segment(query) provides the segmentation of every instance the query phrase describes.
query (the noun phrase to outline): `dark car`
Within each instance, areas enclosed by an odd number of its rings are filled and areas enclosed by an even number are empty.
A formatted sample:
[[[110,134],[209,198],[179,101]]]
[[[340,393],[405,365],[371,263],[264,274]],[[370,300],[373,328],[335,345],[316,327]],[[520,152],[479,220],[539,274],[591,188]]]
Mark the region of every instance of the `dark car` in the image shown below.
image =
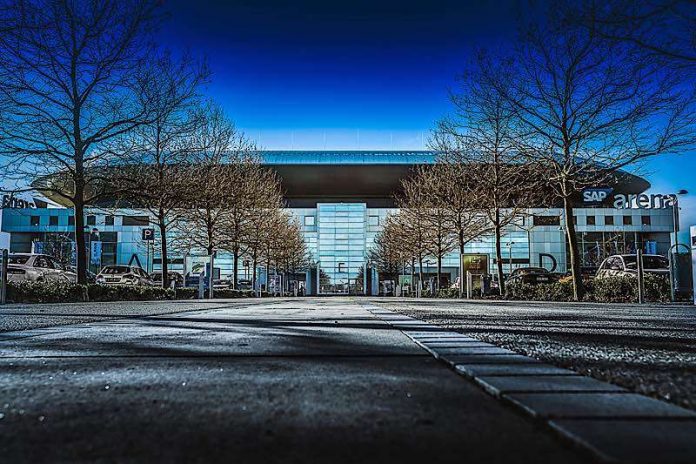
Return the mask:
[[[558,276],[548,271],[547,269],[539,267],[525,267],[514,270],[506,282],[509,285],[521,284],[521,283],[533,285],[552,283],[558,281]]]

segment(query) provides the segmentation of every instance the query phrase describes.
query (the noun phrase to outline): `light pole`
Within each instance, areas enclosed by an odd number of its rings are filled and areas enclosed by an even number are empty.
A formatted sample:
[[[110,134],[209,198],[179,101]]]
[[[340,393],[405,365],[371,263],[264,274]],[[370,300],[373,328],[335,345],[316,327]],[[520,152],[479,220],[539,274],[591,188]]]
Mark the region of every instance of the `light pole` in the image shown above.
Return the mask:
[[[96,241],[99,241],[99,230],[95,227],[92,228],[90,232],[89,226],[85,226],[84,229],[87,234],[88,240],[87,260],[86,267],[87,271],[91,271],[92,257],[92,247],[93,237],[96,238]]]
[[[513,271],[512,254],[512,247],[515,243],[514,241],[510,241],[506,243],[507,248],[508,246],[509,254],[509,261],[510,275],[511,275]]]
[[[678,253],[679,240],[678,242],[679,223],[680,221],[679,214],[679,202],[678,197],[683,196],[688,194],[688,190],[680,189],[673,197],[673,206],[672,210],[673,216],[673,226],[675,242],[674,245]]]
[[[678,269],[679,259],[679,240],[678,236],[679,230],[679,208],[680,210],[678,197],[688,194],[687,190],[682,189],[672,196],[673,201],[672,208],[673,223],[674,243],[668,251],[670,282],[670,294],[672,303],[676,300],[676,288],[679,283]]]
[[[426,268],[426,275],[430,274],[429,273],[431,261],[427,259],[424,261]],[[433,296],[432,293],[433,293],[432,289],[433,289],[431,284],[430,286],[430,278],[428,275],[428,288],[430,292],[430,296],[432,297]]]

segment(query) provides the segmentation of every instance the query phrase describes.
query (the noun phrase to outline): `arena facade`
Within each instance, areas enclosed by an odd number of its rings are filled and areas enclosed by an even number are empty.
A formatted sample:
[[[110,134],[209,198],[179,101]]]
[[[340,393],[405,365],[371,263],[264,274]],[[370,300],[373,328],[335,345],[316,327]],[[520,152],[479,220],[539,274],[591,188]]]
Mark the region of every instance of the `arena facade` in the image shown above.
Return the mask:
[[[432,164],[437,156],[434,152],[372,151],[268,151],[261,153],[263,163],[276,171],[281,179],[288,209],[300,222],[309,251],[316,267],[308,271],[299,285],[309,294],[377,294],[381,290],[380,277],[368,264],[368,253],[387,216],[395,210],[394,195],[399,191],[401,180],[412,173],[416,166]],[[667,254],[672,242],[674,227],[674,207],[667,194],[661,198],[643,193],[651,186],[646,180],[624,172],[617,184],[582,193],[584,204],[574,209],[583,267],[593,269],[609,254],[634,252],[639,247],[648,253]],[[137,263],[150,272],[161,267],[161,257],[149,241],[143,241],[143,230],[152,227],[146,214],[143,210],[116,208],[100,205],[89,210],[86,219],[92,241],[90,263],[93,272],[105,265]],[[568,267],[563,212],[561,208],[529,208],[524,221],[507,229],[502,240],[505,273],[522,266],[542,266],[554,272],[565,273]],[[74,219],[73,210],[42,199],[6,198],[3,204],[1,231],[12,252],[40,252],[56,237],[70,237]],[[186,274],[199,272],[207,258],[193,253],[170,257],[170,270]],[[489,270],[493,272],[495,258],[493,237],[485,236],[466,245],[466,253],[488,255]],[[443,259],[443,271],[452,283],[459,273],[459,253],[451,253]],[[222,279],[231,276],[233,263],[230,256],[220,253],[215,261],[216,271]],[[239,277],[248,280],[252,272],[246,260],[240,262]],[[425,261],[425,277],[435,276],[436,264],[432,259]],[[260,286],[266,281],[265,269],[258,269]]]

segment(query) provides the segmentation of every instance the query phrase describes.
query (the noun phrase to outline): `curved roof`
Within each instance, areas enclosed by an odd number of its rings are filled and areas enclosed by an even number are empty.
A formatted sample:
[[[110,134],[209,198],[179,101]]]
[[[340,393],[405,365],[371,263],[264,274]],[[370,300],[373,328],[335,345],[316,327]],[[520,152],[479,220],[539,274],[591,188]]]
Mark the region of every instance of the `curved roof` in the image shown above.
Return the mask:
[[[258,153],[264,164],[275,165],[373,165],[377,164],[402,165],[433,164],[438,154],[432,151],[263,151]]]
[[[275,171],[281,179],[287,202],[290,207],[312,207],[318,202],[365,202],[372,207],[389,207],[394,205],[394,195],[400,191],[402,179],[408,177],[416,166],[434,164],[438,154],[433,151],[260,151],[258,154],[263,164]],[[619,170],[615,184],[611,185],[616,193],[642,193],[651,186],[644,178]],[[61,202],[61,198],[54,198],[56,202]],[[35,180],[33,185],[37,185],[39,180]]]

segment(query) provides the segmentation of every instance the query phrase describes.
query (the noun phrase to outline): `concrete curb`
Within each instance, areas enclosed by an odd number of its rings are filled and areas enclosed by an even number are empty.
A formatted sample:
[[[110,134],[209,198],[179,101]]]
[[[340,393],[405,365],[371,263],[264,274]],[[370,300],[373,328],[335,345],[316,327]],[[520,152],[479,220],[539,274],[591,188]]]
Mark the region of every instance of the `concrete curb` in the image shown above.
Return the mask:
[[[590,452],[603,462],[657,463],[696,463],[696,412],[631,392],[609,383],[579,375],[574,371],[562,369],[453,331],[373,305],[364,305],[365,309],[399,330],[436,358],[447,364],[459,374],[474,382],[492,396],[503,401],[543,424],[561,437]]]

